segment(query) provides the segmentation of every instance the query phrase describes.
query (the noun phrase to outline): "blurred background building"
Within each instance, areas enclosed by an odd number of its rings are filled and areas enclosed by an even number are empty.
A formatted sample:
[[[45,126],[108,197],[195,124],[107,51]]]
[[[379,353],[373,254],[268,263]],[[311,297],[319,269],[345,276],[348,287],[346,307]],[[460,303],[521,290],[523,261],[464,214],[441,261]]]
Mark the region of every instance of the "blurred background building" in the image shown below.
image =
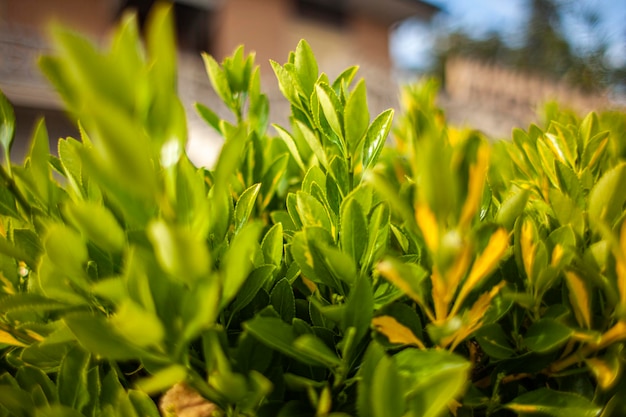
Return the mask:
[[[200,164],[212,160],[220,144],[215,135],[195,114],[191,103],[198,101],[215,108],[227,117],[211,88],[199,52],[206,51],[219,60],[233,52],[238,45],[244,44],[247,52],[253,50],[262,69],[263,86],[269,97],[273,120],[285,123],[288,106],[281,96],[269,63],[269,59],[284,63],[301,38],[308,39],[318,60],[320,68],[333,78],[350,65],[360,65],[360,74],[368,80],[369,102],[373,114],[396,104],[397,88],[392,79],[392,64],[389,51],[389,33],[393,24],[410,17],[427,22],[440,10],[437,6],[418,0],[178,0],[173,3],[179,49],[179,90],[187,110],[191,135],[190,152]],[[62,113],[60,101],[36,68],[36,57],[50,50],[46,35],[49,22],[56,21],[85,33],[96,41],[104,43],[107,34],[125,9],[136,10],[140,26],[144,23],[154,0],[0,0],[0,87],[15,106],[18,129],[16,156],[20,157],[28,140],[30,126],[39,115],[45,116],[52,142],[58,137],[73,134],[75,130]]]
[[[475,2],[460,0],[175,0],[173,4],[179,48],[179,90],[187,110],[191,137],[189,151],[196,163],[207,164],[214,159],[220,145],[219,139],[196,115],[191,105],[196,101],[206,104],[224,117],[229,117],[212,91],[200,57],[200,51],[207,51],[219,60],[231,53],[239,44],[244,44],[247,52],[254,51],[262,68],[263,88],[270,98],[271,120],[286,124],[287,104],[280,94],[268,61],[272,59],[283,64],[301,37],[309,41],[323,71],[332,78],[350,65],[360,65],[360,75],[367,80],[371,114],[397,106],[398,84],[424,74],[434,74],[443,80],[441,103],[452,122],[477,127],[494,136],[507,136],[512,126],[525,126],[534,118],[537,107],[545,100],[556,99],[580,111],[612,105],[609,92],[619,92],[619,86],[625,86],[626,62],[606,66],[603,60],[611,50],[619,58],[621,48],[596,42],[582,54],[571,46],[566,29],[574,24],[564,18],[563,9],[579,3],[571,0],[482,0]],[[45,115],[53,144],[59,136],[75,135],[75,129],[62,112],[60,101],[38,71],[35,58],[50,49],[46,35],[48,24],[52,19],[83,32],[99,43],[105,44],[108,33],[125,9],[134,9],[142,26],[155,0],[0,0],[0,87],[16,107],[18,133],[15,157],[20,158],[36,117]],[[484,24],[463,28],[457,24],[475,12],[498,17],[493,10],[510,14],[524,13],[517,38]],[[594,17],[592,12],[584,22],[593,28]]]

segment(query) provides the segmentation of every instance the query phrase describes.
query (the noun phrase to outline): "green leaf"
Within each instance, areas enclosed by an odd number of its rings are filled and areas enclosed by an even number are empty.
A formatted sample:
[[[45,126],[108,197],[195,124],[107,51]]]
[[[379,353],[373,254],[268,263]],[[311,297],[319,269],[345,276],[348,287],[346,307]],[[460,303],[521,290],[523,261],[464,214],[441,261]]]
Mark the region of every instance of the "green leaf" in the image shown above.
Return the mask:
[[[48,257],[58,267],[69,274],[79,276],[84,276],[84,266],[89,257],[85,243],[79,234],[72,229],[62,224],[53,224],[48,229],[44,238],[44,247]]]
[[[294,65],[302,88],[307,98],[310,96],[314,88],[315,83],[318,77],[318,66],[314,55],[309,44],[303,39],[298,44],[295,51]]]
[[[9,216],[15,218],[19,218],[20,216],[17,207],[16,199],[13,193],[7,188],[3,186],[4,187],[0,187],[0,214],[5,216]]]
[[[10,167],[10,153],[15,133],[15,117],[13,108],[1,90],[0,91],[0,145],[2,146],[7,167]]]
[[[48,375],[40,368],[32,366],[21,366],[16,375],[16,379],[19,383],[20,387],[29,392],[31,392],[37,387],[39,387],[44,395],[48,403],[58,402],[57,388]]]
[[[495,359],[505,359],[514,355],[515,353],[508,340],[507,336],[499,324],[494,323],[493,324],[483,325],[477,332],[473,333],[481,348],[486,354]]]
[[[329,214],[325,207],[319,201],[309,194],[300,191],[296,193],[296,204],[299,217],[304,227],[322,227],[330,233],[333,234],[333,229]]]
[[[343,85],[348,86],[350,85],[359,68],[358,66],[353,66],[344,70],[335,80],[332,85],[333,89],[338,93]]]
[[[313,133],[309,127],[300,121],[296,119],[295,126],[300,132],[302,136],[311,149],[321,165],[328,168],[328,163],[327,159],[326,154],[317,136]]]
[[[232,103],[232,92],[225,72],[211,55],[202,52],[202,58],[204,62],[206,70],[214,90],[226,105],[230,107]]]
[[[612,225],[616,218],[622,211],[626,197],[626,193],[623,192],[623,186],[626,182],[626,163],[622,162],[604,174],[592,188],[588,198],[589,205],[588,210],[589,216],[593,221],[591,225],[595,222],[600,221],[605,221]]]
[[[505,405],[505,407],[516,412],[525,415],[530,415],[534,414],[543,415],[547,415],[553,417],[568,417],[574,415],[578,417],[595,417],[599,415],[602,409],[583,397],[573,393],[557,391],[544,388],[540,388],[535,390],[524,393]]]
[[[0,299],[0,311],[7,313],[17,311],[32,311],[45,312],[59,310],[67,308],[68,304],[55,300],[51,299],[35,293],[15,293],[17,294],[6,295]]]
[[[317,359],[312,358],[295,348],[294,343],[296,339],[296,335],[292,327],[279,318],[275,317],[265,317],[258,315],[243,324],[244,329],[257,339],[266,345],[290,357],[309,365],[319,365],[324,366],[324,363],[320,363]]]
[[[74,225],[83,235],[87,239],[93,242],[104,250],[114,252],[119,252],[124,248],[126,241],[125,233],[113,215],[107,208],[100,204],[88,201],[81,201],[73,204],[69,204],[64,207],[64,212],[70,223]]]
[[[356,406],[359,416],[364,417],[373,417],[372,406],[372,394],[371,396],[372,385],[374,381],[374,373],[378,364],[385,355],[383,348],[378,343],[370,343],[364,355],[361,367],[358,372],[360,379],[357,386],[357,397]]]
[[[371,400],[372,412],[372,417],[400,417],[404,415],[406,405],[404,396],[405,388],[403,382],[395,362],[393,358],[383,355],[380,359],[374,371],[372,378],[370,395],[372,396]]]
[[[340,138],[342,151],[346,152],[345,145],[343,141],[344,136],[343,129],[343,107],[336,93],[328,84],[323,83],[316,85],[316,91],[319,98],[320,105],[324,115],[335,135]]]
[[[127,391],[128,393],[128,397],[132,404],[135,410],[140,417],[160,417],[160,414],[154,401],[146,393],[132,389]]]
[[[289,160],[289,154],[285,153],[275,158],[270,164],[270,166],[264,174],[261,183],[261,188],[260,193],[262,197],[261,208],[263,210],[269,205],[274,194],[281,180],[285,174]]]
[[[244,191],[239,198],[235,207],[235,234],[239,232],[247,222],[254,207],[258,193],[261,188],[261,184],[255,184]]]
[[[306,334],[297,338],[294,342],[294,346],[296,350],[300,351],[309,358],[313,358],[327,367],[331,369],[341,367],[341,361],[335,352],[331,351],[329,347],[319,338],[311,334]]]
[[[239,311],[251,302],[255,297],[261,288],[268,282],[269,282],[275,269],[275,265],[263,265],[253,270],[250,274],[238,292],[231,306],[232,313]],[[295,306],[295,300],[294,302],[294,308]]]
[[[341,210],[340,239],[342,250],[350,255],[355,262],[360,262],[368,243],[368,230],[366,221],[362,209],[356,199],[352,198],[347,198],[342,204]]]
[[[153,246],[160,265],[171,277],[175,281],[191,283],[198,279],[206,276],[210,269],[210,259],[208,249],[204,240],[194,234],[191,230],[177,226],[168,224],[163,220],[155,220],[148,227],[148,237]]]
[[[74,313],[64,317],[63,321],[76,337],[80,344],[93,354],[109,359],[116,360],[130,360],[142,357],[144,353],[140,348],[132,345],[121,335],[116,332],[110,323],[100,316],[88,313]]]
[[[90,359],[90,355],[81,348],[76,347],[68,352],[63,359],[60,365],[57,382],[58,396],[60,403],[77,410],[81,410],[88,403],[90,394],[87,389],[87,376],[89,368]]]
[[[361,260],[362,270],[368,270],[373,266],[374,262],[378,261],[384,254],[387,249],[389,239],[390,219],[390,213],[387,203],[381,203],[375,207],[369,219],[367,242],[367,246],[363,252]]]
[[[41,201],[45,203],[49,203],[51,184],[52,181],[49,160],[50,151],[48,134],[45,122],[42,118],[37,123],[34,132],[29,153],[27,158],[30,162],[28,170],[29,170],[33,183],[31,186],[38,196]]]
[[[370,327],[374,309],[373,300],[373,294],[372,285],[367,277],[361,275],[357,280],[355,285],[349,294],[346,303],[346,307],[343,313],[341,324],[345,332],[350,326],[356,329],[355,339],[357,343],[366,335]]]
[[[519,218],[525,207],[530,195],[530,190],[513,187],[512,192],[505,199],[500,206],[495,221],[499,224],[503,225],[507,230],[512,230],[517,218]]]
[[[300,99],[296,90],[296,82],[293,77],[291,73],[282,66],[273,60],[269,60],[279,84],[279,88],[282,93],[290,102],[292,104],[297,107],[301,107]]]
[[[351,155],[355,155],[356,151],[360,146],[369,125],[369,113],[367,99],[365,80],[360,80],[350,95],[346,103],[344,111],[344,121],[346,141]]]
[[[244,283],[253,267],[252,258],[259,245],[258,240],[262,226],[261,224],[252,222],[247,224],[233,240],[228,250],[223,256],[220,270],[223,288],[221,306],[227,305],[237,294],[239,290]]]
[[[17,387],[2,384],[4,385],[0,385],[0,404],[11,414],[7,414],[16,417],[29,417],[33,416],[35,410],[35,406],[31,397],[27,392]]]
[[[165,337],[165,330],[164,326],[157,315],[153,312],[148,311],[129,299],[125,299],[117,309],[115,314],[109,321],[116,332],[124,337],[130,342],[142,348],[146,348],[156,346],[160,346]]]
[[[75,139],[68,138],[66,139],[60,139],[57,146],[57,151],[66,177],[77,196],[83,196],[85,191],[83,183],[82,172],[82,164],[79,152],[79,150],[83,145]]]
[[[392,125],[394,110],[392,109],[388,109],[377,116],[368,128],[363,145],[362,157],[363,169],[365,170],[375,165],[383,148]]]
[[[582,187],[579,178],[571,167],[562,163],[558,159],[555,163],[555,171],[559,180],[562,190],[564,191],[580,206],[584,205],[584,200]]]
[[[427,350],[405,349],[394,356],[398,370],[404,381],[407,396],[408,408],[413,415],[424,417],[436,417],[441,415],[447,408],[451,401],[461,395],[466,386],[471,365],[467,360],[455,354],[442,350]]]
[[[160,370],[151,376],[140,380],[135,383],[136,388],[147,394],[155,394],[163,391],[184,380],[187,375],[187,370],[183,365],[174,364]]]
[[[524,337],[524,344],[532,351],[540,353],[545,353],[553,351],[564,345],[570,338],[574,331],[573,329],[552,319],[540,319],[529,328]]]
[[[271,304],[285,322],[291,324],[295,316],[295,298],[289,282],[285,277],[276,283],[270,295]]]
[[[286,145],[291,155],[298,165],[302,171],[306,170],[299,151],[295,141],[289,132],[288,132],[280,126],[273,123],[272,125]]]
[[[316,283],[326,285],[344,294],[344,289],[342,285],[340,276],[344,278],[349,283],[353,281],[356,274],[356,269],[353,263],[350,266],[350,258],[343,254],[333,245],[332,239],[324,228],[310,227],[301,232],[297,233],[293,236],[291,246],[291,252],[295,260],[300,267],[303,275]]]
[[[278,267],[281,265],[283,257],[283,224],[276,222],[268,231],[265,235],[261,243],[261,247],[264,257],[266,263],[274,265]]]
[[[197,112],[202,118],[206,122],[214,129],[219,133],[221,133],[220,126],[220,119],[218,115],[212,110],[206,106],[200,103],[194,103],[194,106]]]

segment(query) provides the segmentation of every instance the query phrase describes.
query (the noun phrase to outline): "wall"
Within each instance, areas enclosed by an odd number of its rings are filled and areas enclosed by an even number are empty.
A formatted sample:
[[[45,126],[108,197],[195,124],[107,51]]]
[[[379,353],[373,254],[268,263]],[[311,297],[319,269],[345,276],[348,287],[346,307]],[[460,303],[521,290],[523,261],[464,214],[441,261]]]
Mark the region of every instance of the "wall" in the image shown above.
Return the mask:
[[[454,57],[447,60],[445,72],[445,97],[443,97],[443,106],[450,112],[452,122],[462,123],[466,122],[471,125],[482,129],[489,133],[497,135],[508,135],[513,126],[525,127],[536,119],[537,110],[547,101],[554,100],[582,114],[595,110],[605,108],[610,104],[604,94],[588,94],[563,82],[542,77],[466,58]]]

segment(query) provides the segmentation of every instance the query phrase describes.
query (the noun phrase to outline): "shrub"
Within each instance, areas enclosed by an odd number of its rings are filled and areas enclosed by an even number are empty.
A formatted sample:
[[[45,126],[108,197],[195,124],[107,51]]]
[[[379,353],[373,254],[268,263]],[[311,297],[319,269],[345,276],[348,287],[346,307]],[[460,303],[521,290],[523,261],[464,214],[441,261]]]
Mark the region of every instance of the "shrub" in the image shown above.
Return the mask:
[[[365,81],[353,82],[358,68],[350,67],[333,80],[320,73],[309,45],[302,40],[284,65],[271,62],[281,90],[291,105],[290,128],[274,125],[277,136],[268,133],[268,99],[260,90],[259,69],[241,47],[220,64],[207,54],[203,57],[213,88],[234,115],[231,124],[200,103],[196,110],[226,140],[213,170],[194,167],[185,154],[186,128],[183,108],[177,96],[173,26],[167,6],[153,9],[143,48],[133,16],[124,17],[105,53],[70,31],[54,30],[58,55],[42,57],[40,65],[79,124],[81,137],[58,140],[58,157],[50,155],[44,121],[37,123],[28,157],[22,166],[9,161],[14,125],[11,105],[0,95],[0,141],[6,157],[0,191],[1,350],[0,416],[159,416],[152,397],[182,382],[218,407],[217,416],[484,416],[535,415],[618,416],[626,414],[624,366],[626,333],[626,256],[624,114],[590,114],[584,118],[551,109],[545,126],[513,131],[513,141],[490,143],[480,132],[450,128],[434,103],[436,84],[428,82],[402,90],[403,109],[393,129],[394,145],[385,145],[392,126],[392,109],[372,118],[368,111]]]

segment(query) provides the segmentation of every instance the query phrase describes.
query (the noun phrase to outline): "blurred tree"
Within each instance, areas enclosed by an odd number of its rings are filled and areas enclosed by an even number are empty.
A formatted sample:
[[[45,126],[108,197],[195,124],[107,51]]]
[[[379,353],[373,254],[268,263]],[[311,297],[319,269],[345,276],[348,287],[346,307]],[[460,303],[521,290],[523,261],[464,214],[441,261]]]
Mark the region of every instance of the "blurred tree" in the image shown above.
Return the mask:
[[[476,39],[464,32],[460,31],[447,34],[439,42],[439,54],[435,71],[442,75],[446,56],[460,55],[468,56],[485,61],[492,62],[553,78],[563,79],[586,91],[596,91],[613,84],[623,83],[626,67],[617,68],[606,65],[606,56],[607,46],[599,32],[599,16],[592,11],[579,9],[577,3],[572,0],[530,0],[529,4],[531,8],[521,47],[509,47],[498,32],[493,32],[483,39]],[[578,22],[585,25],[588,32],[595,34],[593,44],[582,50],[577,50],[566,37],[563,30],[563,16],[565,12],[575,14]]]

